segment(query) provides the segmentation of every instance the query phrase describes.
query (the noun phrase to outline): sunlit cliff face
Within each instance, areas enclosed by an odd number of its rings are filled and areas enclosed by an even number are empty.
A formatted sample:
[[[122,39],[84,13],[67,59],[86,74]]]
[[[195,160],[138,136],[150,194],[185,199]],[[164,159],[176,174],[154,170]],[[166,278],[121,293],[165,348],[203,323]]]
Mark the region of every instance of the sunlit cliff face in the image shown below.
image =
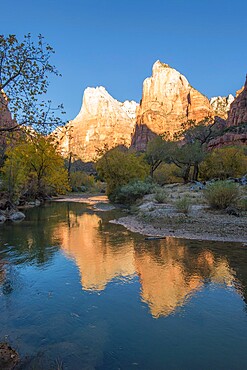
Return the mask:
[[[131,142],[131,137],[135,128],[136,111],[138,104],[133,101],[126,101],[122,103],[113,98],[106,90],[103,86],[94,88],[87,88],[84,92],[82,106],[78,115],[63,128],[59,128],[52,135],[58,139],[60,151],[65,156],[71,153],[76,157],[86,162],[93,161],[97,158],[97,149],[103,149],[105,144],[110,148],[121,145],[130,146]]]
[[[0,127],[11,127],[11,126],[13,123],[12,119],[11,114],[8,108],[8,101],[6,96],[4,92],[2,91],[0,91]]]
[[[141,298],[149,306],[152,316],[156,318],[169,315],[186,302],[194,293],[202,288],[206,279],[218,284],[224,284],[231,285],[234,278],[226,259],[216,258],[212,252],[206,250],[193,254],[187,246],[179,239],[167,238],[166,243],[143,245],[134,245],[134,242],[126,238],[126,242],[120,244],[109,239],[109,233],[101,231],[101,219],[95,214],[89,214],[85,213],[76,217],[72,212],[68,212],[68,224],[59,224],[55,234],[61,240],[61,247],[67,255],[74,259],[80,271],[82,289],[87,290],[102,291],[112,279],[138,275],[140,280],[141,288]]]

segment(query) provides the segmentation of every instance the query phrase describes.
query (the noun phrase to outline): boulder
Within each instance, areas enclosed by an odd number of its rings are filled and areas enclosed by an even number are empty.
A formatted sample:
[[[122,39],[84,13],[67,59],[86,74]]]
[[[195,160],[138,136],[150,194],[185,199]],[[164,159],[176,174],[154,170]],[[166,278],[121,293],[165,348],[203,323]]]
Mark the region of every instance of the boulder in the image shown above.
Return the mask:
[[[12,221],[21,221],[25,218],[25,214],[19,211],[18,211],[11,213],[8,218]]]
[[[18,353],[13,349],[6,343],[0,343],[0,366],[1,370],[10,370],[14,369],[20,360]]]
[[[0,214],[0,223],[4,223],[5,222],[7,218],[2,214]]]

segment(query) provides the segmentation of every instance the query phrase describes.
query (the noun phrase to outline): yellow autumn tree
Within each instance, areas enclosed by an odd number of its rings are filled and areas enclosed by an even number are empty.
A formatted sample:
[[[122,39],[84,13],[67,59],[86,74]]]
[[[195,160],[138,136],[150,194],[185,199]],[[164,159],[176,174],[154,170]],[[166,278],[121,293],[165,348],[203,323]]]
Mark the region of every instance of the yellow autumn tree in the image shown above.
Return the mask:
[[[64,165],[64,160],[57,152],[55,147],[50,140],[40,135],[36,135],[27,141],[22,138],[14,147],[9,147],[6,153],[7,158],[2,169],[4,186],[11,198],[18,198],[23,195],[31,198],[42,197],[58,193],[62,194],[69,190],[68,177],[67,171]]]
[[[115,148],[106,152],[98,161],[96,165],[96,169],[99,175],[106,181],[107,185],[107,194],[111,197],[118,188],[129,183],[134,180],[144,180],[148,176],[149,172],[149,166],[144,161],[143,156],[137,156],[133,153],[129,153],[129,152],[120,148]]]

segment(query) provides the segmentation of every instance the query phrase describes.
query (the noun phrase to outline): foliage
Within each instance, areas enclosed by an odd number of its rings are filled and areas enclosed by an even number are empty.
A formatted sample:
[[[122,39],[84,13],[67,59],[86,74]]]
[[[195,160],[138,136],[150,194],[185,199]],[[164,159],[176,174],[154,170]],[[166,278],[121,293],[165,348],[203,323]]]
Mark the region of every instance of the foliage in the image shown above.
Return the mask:
[[[208,142],[222,133],[223,129],[222,125],[215,120],[209,117],[205,117],[204,119],[198,122],[194,120],[188,120],[182,124],[182,129],[174,136],[179,140],[183,139],[186,143],[190,143],[199,142],[201,146],[208,143]]]
[[[240,123],[236,126],[229,126],[224,128],[223,133],[232,133],[239,134],[246,133],[247,131],[247,122],[243,122],[241,123]]]
[[[181,182],[181,178],[178,167],[173,163],[167,164],[169,163],[163,163],[155,170],[153,178],[156,183],[162,186],[165,184],[169,184],[179,182]]]
[[[157,137],[150,142],[147,147],[146,159],[150,167],[150,175],[154,178],[154,171],[158,169],[163,161],[168,164],[174,164],[179,170],[176,174],[182,177],[186,184],[191,176],[191,179],[197,181],[199,172],[199,166],[206,154],[206,144],[212,135],[212,127],[215,125],[208,119],[206,119],[201,122],[197,123],[194,121],[189,121],[182,125],[182,129],[175,136],[175,141],[168,140],[167,137]],[[192,167],[193,169],[191,174]]]
[[[240,194],[239,186],[235,183],[231,182],[224,180],[226,181],[217,181],[207,186],[205,190],[205,197],[210,206],[215,209],[226,209],[227,207],[236,205],[237,202],[239,198]]]
[[[155,193],[155,197],[154,195],[155,200],[159,203],[165,203],[167,200],[167,196],[168,198],[167,194],[164,189],[160,188],[161,189],[157,189]]]
[[[159,168],[163,161],[169,160],[167,159],[170,158],[170,152],[172,148],[172,144],[171,142],[166,140],[162,137],[161,136],[157,136],[152,140],[148,143],[145,155],[145,157],[144,157],[146,161],[150,166],[150,175],[153,179],[154,175],[154,172]]]
[[[191,201],[189,197],[188,196],[184,196],[184,197],[177,199],[175,203],[175,206],[178,211],[184,213],[184,214],[188,214],[190,210],[191,206]]]
[[[246,198],[242,198],[239,202],[239,207],[241,210],[246,212],[247,210],[247,198],[245,197]]]
[[[75,171],[70,173],[70,184],[72,191],[80,191],[101,192],[105,192],[105,184],[100,181],[96,180],[95,179],[93,175],[88,175],[86,172],[82,171]]]
[[[245,153],[243,148],[239,147],[226,147],[224,148],[216,149],[207,155],[201,166],[200,171],[201,176],[203,180],[206,180],[214,178],[218,178],[222,180],[226,179],[230,177],[239,177],[247,173],[247,157]]]
[[[154,190],[154,186],[151,182],[139,181],[134,181],[117,189],[113,195],[113,200],[116,202],[129,205],[134,203],[137,199],[141,199],[144,195],[152,193]]]
[[[11,198],[17,198],[21,196],[27,194],[31,197],[50,195],[57,193],[63,193],[69,189],[67,172],[64,166],[63,158],[57,153],[55,148],[48,139],[39,135],[37,135],[25,141],[23,139],[13,147],[9,147],[6,153],[7,158],[2,169],[5,187]]]
[[[148,166],[144,161],[142,156],[137,156],[133,153],[128,152],[120,149],[116,148],[105,153],[98,161],[96,165],[96,169],[100,177],[106,181],[107,185],[107,194],[111,197],[117,189],[124,185],[125,185],[132,181],[137,180],[143,180],[147,177],[148,173]]]
[[[190,175],[191,175],[191,179],[196,181],[198,177],[199,165],[203,159],[205,155],[205,151],[198,140],[193,143],[189,143],[181,144],[174,143],[173,151],[171,153],[170,161],[178,167],[179,171],[177,175],[182,177],[185,183],[189,181]],[[193,173],[191,174],[191,169],[193,166]]]
[[[78,191],[81,187],[85,187],[87,191],[88,190],[93,188],[95,183],[94,177],[87,174],[83,171],[78,171],[74,172],[71,172],[70,177],[70,184],[72,189],[77,189]]]
[[[146,159],[150,166],[150,175],[162,184],[161,180],[159,180],[159,176],[162,163],[172,164],[177,167],[176,176],[182,177],[185,183],[190,179],[196,181],[198,180],[199,171],[204,180],[216,177],[223,179],[230,177],[237,177],[247,173],[247,156],[243,148],[236,148],[232,147],[227,148],[217,149],[207,155],[207,143],[221,132],[222,128],[210,119],[206,119],[198,123],[194,121],[188,121],[182,125],[182,130],[175,135],[176,141],[171,142],[165,138],[159,137],[149,143],[147,148]]]
[[[42,95],[46,94],[49,83],[48,78],[49,74],[58,76],[59,74],[56,68],[50,63],[50,59],[54,51],[52,47],[44,41],[43,37],[39,35],[37,41],[33,41],[30,34],[24,36],[23,40],[19,41],[15,35],[4,36],[0,34],[0,91],[4,91],[8,99],[1,102],[6,104],[2,109],[6,109],[7,103],[14,120],[8,123],[4,122],[0,123],[0,132],[7,131],[13,131],[17,129],[22,125],[29,126],[34,126],[36,130],[40,128],[44,129],[45,127],[56,124],[61,121],[55,114],[57,110],[63,110],[62,104],[58,107],[53,108],[50,101],[46,102],[42,99]]]

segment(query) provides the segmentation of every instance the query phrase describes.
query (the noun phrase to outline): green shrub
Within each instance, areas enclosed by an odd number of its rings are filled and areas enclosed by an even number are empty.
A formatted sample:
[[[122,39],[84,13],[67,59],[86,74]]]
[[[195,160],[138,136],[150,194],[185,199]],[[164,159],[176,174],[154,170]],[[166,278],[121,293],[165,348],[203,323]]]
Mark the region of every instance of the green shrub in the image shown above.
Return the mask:
[[[230,177],[239,177],[244,175],[247,171],[247,157],[243,147],[226,147],[224,148],[216,149],[209,153],[208,154],[200,166],[200,175],[202,180],[206,180],[214,178],[218,178],[224,180]]]
[[[241,210],[246,212],[247,210],[247,198],[244,198],[240,200],[239,203],[239,207]]]
[[[234,206],[236,205],[239,198],[240,194],[239,186],[235,183],[234,183],[227,181],[218,181],[216,182],[211,184],[206,187],[205,192],[205,197],[207,201],[210,206],[211,207],[215,209],[225,209],[230,206]]]
[[[75,171],[77,172],[72,172],[70,175],[70,184],[72,189],[77,189],[77,191],[82,191],[91,190],[95,188],[95,180],[93,176],[91,175],[89,175],[82,171]]]
[[[109,197],[111,201],[117,202],[123,204],[129,205],[132,204],[138,199],[142,198],[144,195],[149,194],[153,192],[155,187],[152,183],[141,181],[136,181],[131,183],[130,183],[119,188]]]
[[[153,177],[155,182],[160,185],[169,184],[173,183],[182,182],[181,176],[179,176],[179,173],[178,168],[175,164],[171,164],[163,163],[154,171],[154,173]]]
[[[167,197],[168,197],[166,192],[162,189],[157,189],[155,193],[155,197],[154,195],[155,200],[159,203],[165,203],[167,201]]]
[[[184,197],[177,199],[175,203],[175,208],[176,206],[177,211],[181,212],[185,214],[188,214],[190,210],[191,206],[191,201],[189,197],[185,196]]]
[[[143,156],[139,156],[134,153],[129,152],[120,148],[115,148],[108,151],[100,158],[96,164],[96,169],[100,177],[106,181],[107,187],[107,194],[110,199],[114,199],[117,192],[118,194],[118,189],[125,185],[129,184],[131,182],[139,180],[143,181],[148,175],[149,171],[148,165],[143,161]]]

